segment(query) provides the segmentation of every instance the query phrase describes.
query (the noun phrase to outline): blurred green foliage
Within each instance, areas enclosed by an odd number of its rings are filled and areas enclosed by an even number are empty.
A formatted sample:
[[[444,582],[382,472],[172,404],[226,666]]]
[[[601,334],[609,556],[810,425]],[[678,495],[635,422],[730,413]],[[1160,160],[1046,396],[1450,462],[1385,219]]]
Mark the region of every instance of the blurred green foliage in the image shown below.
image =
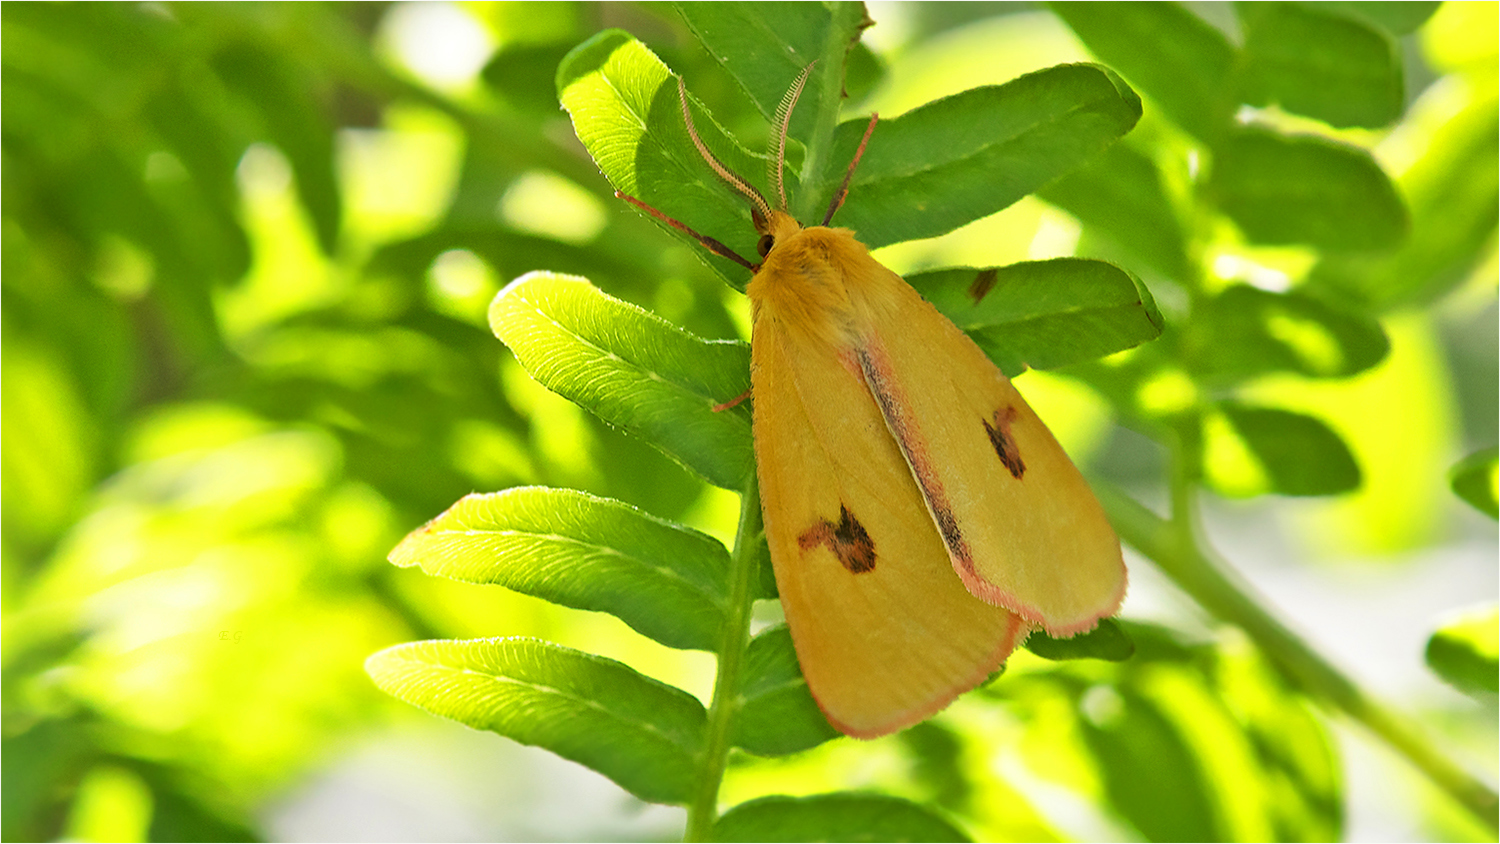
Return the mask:
[[[386,4],[5,4],[0,8],[0,605],[4,605],[0,834],[6,840],[248,840],[265,836],[268,800],[337,754],[339,743],[372,727],[419,716],[377,691],[361,669],[383,647],[414,639],[539,635],[558,644],[450,651],[442,659],[554,670],[553,650],[596,665],[610,658],[662,719],[706,701],[713,673],[701,655],[662,646],[608,616],[432,578],[384,561],[400,538],[471,492],[543,485],[605,496],[698,531],[678,540],[708,546],[733,540],[735,496],[704,484],[721,463],[726,475],[748,466],[744,432],[703,430],[689,454],[661,447],[651,416],[601,419],[539,387],[493,337],[488,304],[504,284],[535,269],[582,276],[676,335],[674,358],[743,360],[745,277],[619,204],[576,138],[553,85],[574,47],[612,27],[632,33],[684,76],[725,153],[762,148],[766,113],[801,61],[762,61],[733,51],[755,5],[469,4],[460,13],[484,42],[474,66],[446,78],[406,43],[414,7]],[[1102,61],[1145,101],[1139,124],[1119,143],[1082,143],[1062,180],[1023,179],[966,198],[963,208],[906,213],[933,183],[855,190],[843,222],[887,244],[880,258],[901,272],[969,265],[1025,274],[1026,260],[1106,258],[1153,303],[1131,334],[1165,326],[1161,340],[1090,364],[1104,350],[1040,345],[1002,364],[1063,367],[1019,382],[1073,452],[1103,476],[1138,488],[1162,481],[1160,449],[1140,433],[1174,448],[1190,476],[1223,495],[1341,496],[1304,504],[1304,531],[1347,556],[1412,550],[1450,536],[1458,519],[1447,468],[1495,443],[1496,32],[1494,4],[1244,4],[1208,19],[1181,5],[1061,4],[1050,12],[1004,4],[916,4],[849,55],[847,119],[878,109],[909,143],[871,148],[861,179],[922,163],[934,140],[922,133],[921,104],[1068,61]],[[796,817],[805,835],[843,811],[912,824],[910,835],[951,835],[933,810],[977,838],[1116,837],[1328,840],[1342,835],[1342,782],[1321,715],[1233,630],[1201,635],[1128,624],[1137,652],[1129,661],[1051,663],[1020,654],[1004,677],[939,719],[871,745],[829,740],[801,699],[775,626],[750,643],[745,692],[757,701],[734,739],[720,833],[763,837],[767,819]],[[1493,703],[1493,609],[1487,627],[1445,628],[1428,653],[1435,670]],[[647,800],[679,798],[635,786],[629,747],[588,746],[589,722],[570,735],[530,738],[598,767]],[[1452,489],[1493,514],[1494,451],[1455,469]],[[700,230],[724,238],[743,232],[743,211],[704,179]],[[797,34],[851,13],[845,7],[798,6]],[[572,606],[619,611],[629,595],[543,596]],[[880,791],[852,804],[764,796]],[[856,138],[830,137],[827,168],[841,169]],[[1043,328],[1021,312],[1001,313],[983,326]],[[840,108],[833,91],[805,101],[798,115]],[[1081,824],[1049,798],[1059,787],[1090,819]],[[995,157],[1037,153],[1036,144],[994,148]],[[428,559],[396,560],[467,580]],[[791,192],[804,202],[825,202],[819,186]],[[520,512],[566,518],[566,505]],[[727,399],[744,383],[703,388]]]

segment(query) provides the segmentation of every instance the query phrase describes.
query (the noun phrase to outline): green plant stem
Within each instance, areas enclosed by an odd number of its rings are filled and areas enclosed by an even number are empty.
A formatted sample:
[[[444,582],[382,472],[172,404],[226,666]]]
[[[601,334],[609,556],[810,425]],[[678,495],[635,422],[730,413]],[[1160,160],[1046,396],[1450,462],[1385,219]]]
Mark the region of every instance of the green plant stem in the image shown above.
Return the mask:
[[[1218,554],[1191,535],[1181,520],[1166,521],[1118,489],[1096,480],[1093,486],[1122,539],[1158,565],[1178,585],[1213,615],[1243,629],[1269,658],[1311,698],[1354,719],[1392,747],[1490,829],[1496,830],[1500,808],[1497,792],[1442,753],[1415,723],[1378,703],[1263,608],[1247,585],[1240,582]],[[1174,508],[1189,505],[1183,481],[1174,481]]]
[[[797,217],[810,224],[820,221],[835,188],[843,177],[843,169],[849,162],[831,162],[834,134],[838,124],[843,97],[844,66],[847,52],[867,18],[863,3],[832,3],[832,35],[825,43],[814,72],[814,83],[821,87],[820,107],[814,119],[812,134],[805,139],[805,156],[800,177],[801,185],[816,189],[801,191],[793,201]]]
[[[713,697],[710,707],[697,793],[689,806],[685,841],[708,841],[717,817],[718,796],[730,747],[731,726],[740,703],[741,666],[748,646],[752,601],[752,584],[757,575],[755,549],[762,530],[762,515],[756,478],[753,471],[742,495],[740,519],[731,560],[730,605],[719,655]]]

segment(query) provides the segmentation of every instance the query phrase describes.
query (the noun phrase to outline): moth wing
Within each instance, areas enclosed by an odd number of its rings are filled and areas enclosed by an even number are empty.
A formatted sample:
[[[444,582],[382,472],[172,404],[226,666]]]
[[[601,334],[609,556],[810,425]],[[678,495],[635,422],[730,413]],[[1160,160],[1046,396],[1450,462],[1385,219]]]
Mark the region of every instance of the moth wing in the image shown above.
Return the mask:
[[[1053,635],[1071,635],[1094,627],[1099,619],[1116,613],[1125,593],[1126,577],[1119,541],[1091,489],[1054,437],[1009,381],[972,340],[894,273],[868,257],[847,285],[856,316],[860,365],[870,388],[942,535],[955,569],[974,596],[1010,610]]]
[[[852,357],[829,345],[786,330],[765,308],[758,308],[754,329],[753,360],[754,434],[766,532],[785,615],[809,689],[830,722],[846,734],[871,739],[926,719],[993,672],[1014,647],[1022,625],[1014,614],[976,599],[952,573],[948,555],[909,471]]]

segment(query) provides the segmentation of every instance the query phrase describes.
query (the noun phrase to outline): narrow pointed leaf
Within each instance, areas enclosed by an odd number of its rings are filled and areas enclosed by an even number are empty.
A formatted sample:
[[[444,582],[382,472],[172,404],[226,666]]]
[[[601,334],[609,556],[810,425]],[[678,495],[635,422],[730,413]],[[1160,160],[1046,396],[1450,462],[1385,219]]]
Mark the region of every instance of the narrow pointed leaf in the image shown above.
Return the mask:
[[[489,310],[490,328],[537,381],[614,425],[639,436],[714,485],[739,490],[753,468],[749,413],[744,405],[717,413],[713,408],[744,394],[749,388],[749,348],[738,342],[703,340],[635,306],[607,296],[583,278],[539,272],[520,277],[498,293]]]
[[[1389,342],[1378,321],[1364,315],[1342,309],[1297,292],[1275,293],[1244,285],[1234,285],[1196,309],[1192,322],[1184,327],[1183,350],[1193,373],[1204,379],[1231,382],[1275,371],[1290,371],[1313,377],[1336,377],[1352,375],[1378,364],[1389,351]]]
[[[1500,690],[1500,616],[1495,605],[1491,605],[1466,613],[1441,627],[1428,641],[1424,657],[1432,670],[1449,683],[1471,695],[1494,697]]]
[[[1072,29],[1096,57],[1117,71],[1160,107],[1174,122],[1201,140],[1212,141],[1227,127],[1237,105],[1231,75],[1236,61],[1235,49],[1221,32],[1177,3],[1097,2],[1093,3],[1051,3],[1048,7]]]
[[[979,270],[967,268],[915,273],[907,279],[922,295],[972,337],[1004,371],[1013,376],[1028,367],[1051,368],[1098,358],[1157,338],[1164,322],[1148,289],[1129,273],[1101,261],[1065,258]]]
[[[1497,501],[1497,457],[1500,453],[1495,447],[1471,454],[1453,467],[1449,476],[1452,489],[1458,496],[1481,512],[1485,513],[1493,519],[1500,517],[1500,505]]]
[[[1407,211],[1391,182],[1368,152],[1345,144],[1314,136],[1287,137],[1264,129],[1245,129],[1231,135],[1216,150],[1208,191],[1251,241],[1266,244],[1306,244],[1333,251],[1371,251],[1395,249],[1408,232]]]
[[[621,663],[532,639],[517,638],[414,642],[382,650],[366,660],[366,671],[383,691],[434,714],[544,748],[602,773],[641,799],[661,803],[685,803],[692,792],[706,715],[702,705],[688,693],[645,677]]]
[[[684,527],[659,520],[628,505],[569,490],[532,487],[466,496],[444,513],[406,537],[389,555],[397,566],[419,565],[426,573],[473,583],[495,584],[570,607],[609,612],[643,634],[671,647],[716,651],[728,601],[727,576],[729,553],[715,540]]]
[[[871,794],[833,793],[800,798],[776,796],[757,799],[735,806],[718,819],[713,831],[713,840],[724,842],[936,842],[969,841],[969,837],[950,823],[922,806],[900,798]]]
[[[1116,620],[1106,618],[1092,631],[1069,638],[1052,638],[1040,630],[1033,631],[1026,639],[1024,647],[1038,656],[1051,660],[1094,659],[1116,662],[1128,659],[1135,653],[1135,645],[1125,630]]]
[[[807,749],[839,736],[823,715],[809,692],[799,666],[788,628],[783,624],[760,633],[750,642],[745,659],[740,687],[739,715],[733,726],[733,743],[751,753],[763,756],[779,756]]]
[[[937,236],[1000,210],[1091,160],[1133,127],[1141,115],[1140,98],[1113,73],[1098,65],[1070,64],[1033,72],[1003,85],[975,88],[928,104],[877,125],[855,173],[846,203],[833,223],[853,229],[860,241],[872,249],[892,243]],[[839,125],[831,160],[851,161],[869,121],[862,118]]]

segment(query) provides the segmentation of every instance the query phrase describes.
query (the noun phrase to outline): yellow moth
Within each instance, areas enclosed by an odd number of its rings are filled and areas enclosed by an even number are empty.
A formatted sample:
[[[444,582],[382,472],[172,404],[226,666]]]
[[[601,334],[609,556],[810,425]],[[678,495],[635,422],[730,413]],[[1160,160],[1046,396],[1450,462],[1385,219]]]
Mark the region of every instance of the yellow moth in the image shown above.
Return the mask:
[[[785,139],[792,109],[812,66],[795,81],[778,110],[769,167],[778,207],[718,161],[698,137],[680,78],[679,94],[688,131],[707,165],[750,202],[762,260],[756,265],[632,197],[618,195],[751,270],[753,433],[765,529],[784,612],[810,692],[832,725],[849,735],[868,739],[898,730],[931,716],[993,673],[1031,629],[1062,637],[1084,632],[1118,610],[1127,583],[1119,542],[1094,495],[1056,440],[1003,374],[972,341],[897,275],[874,260],[850,230],[826,227],[841,204],[877,119],[873,118],[821,225],[804,227],[788,213],[782,175]]]

